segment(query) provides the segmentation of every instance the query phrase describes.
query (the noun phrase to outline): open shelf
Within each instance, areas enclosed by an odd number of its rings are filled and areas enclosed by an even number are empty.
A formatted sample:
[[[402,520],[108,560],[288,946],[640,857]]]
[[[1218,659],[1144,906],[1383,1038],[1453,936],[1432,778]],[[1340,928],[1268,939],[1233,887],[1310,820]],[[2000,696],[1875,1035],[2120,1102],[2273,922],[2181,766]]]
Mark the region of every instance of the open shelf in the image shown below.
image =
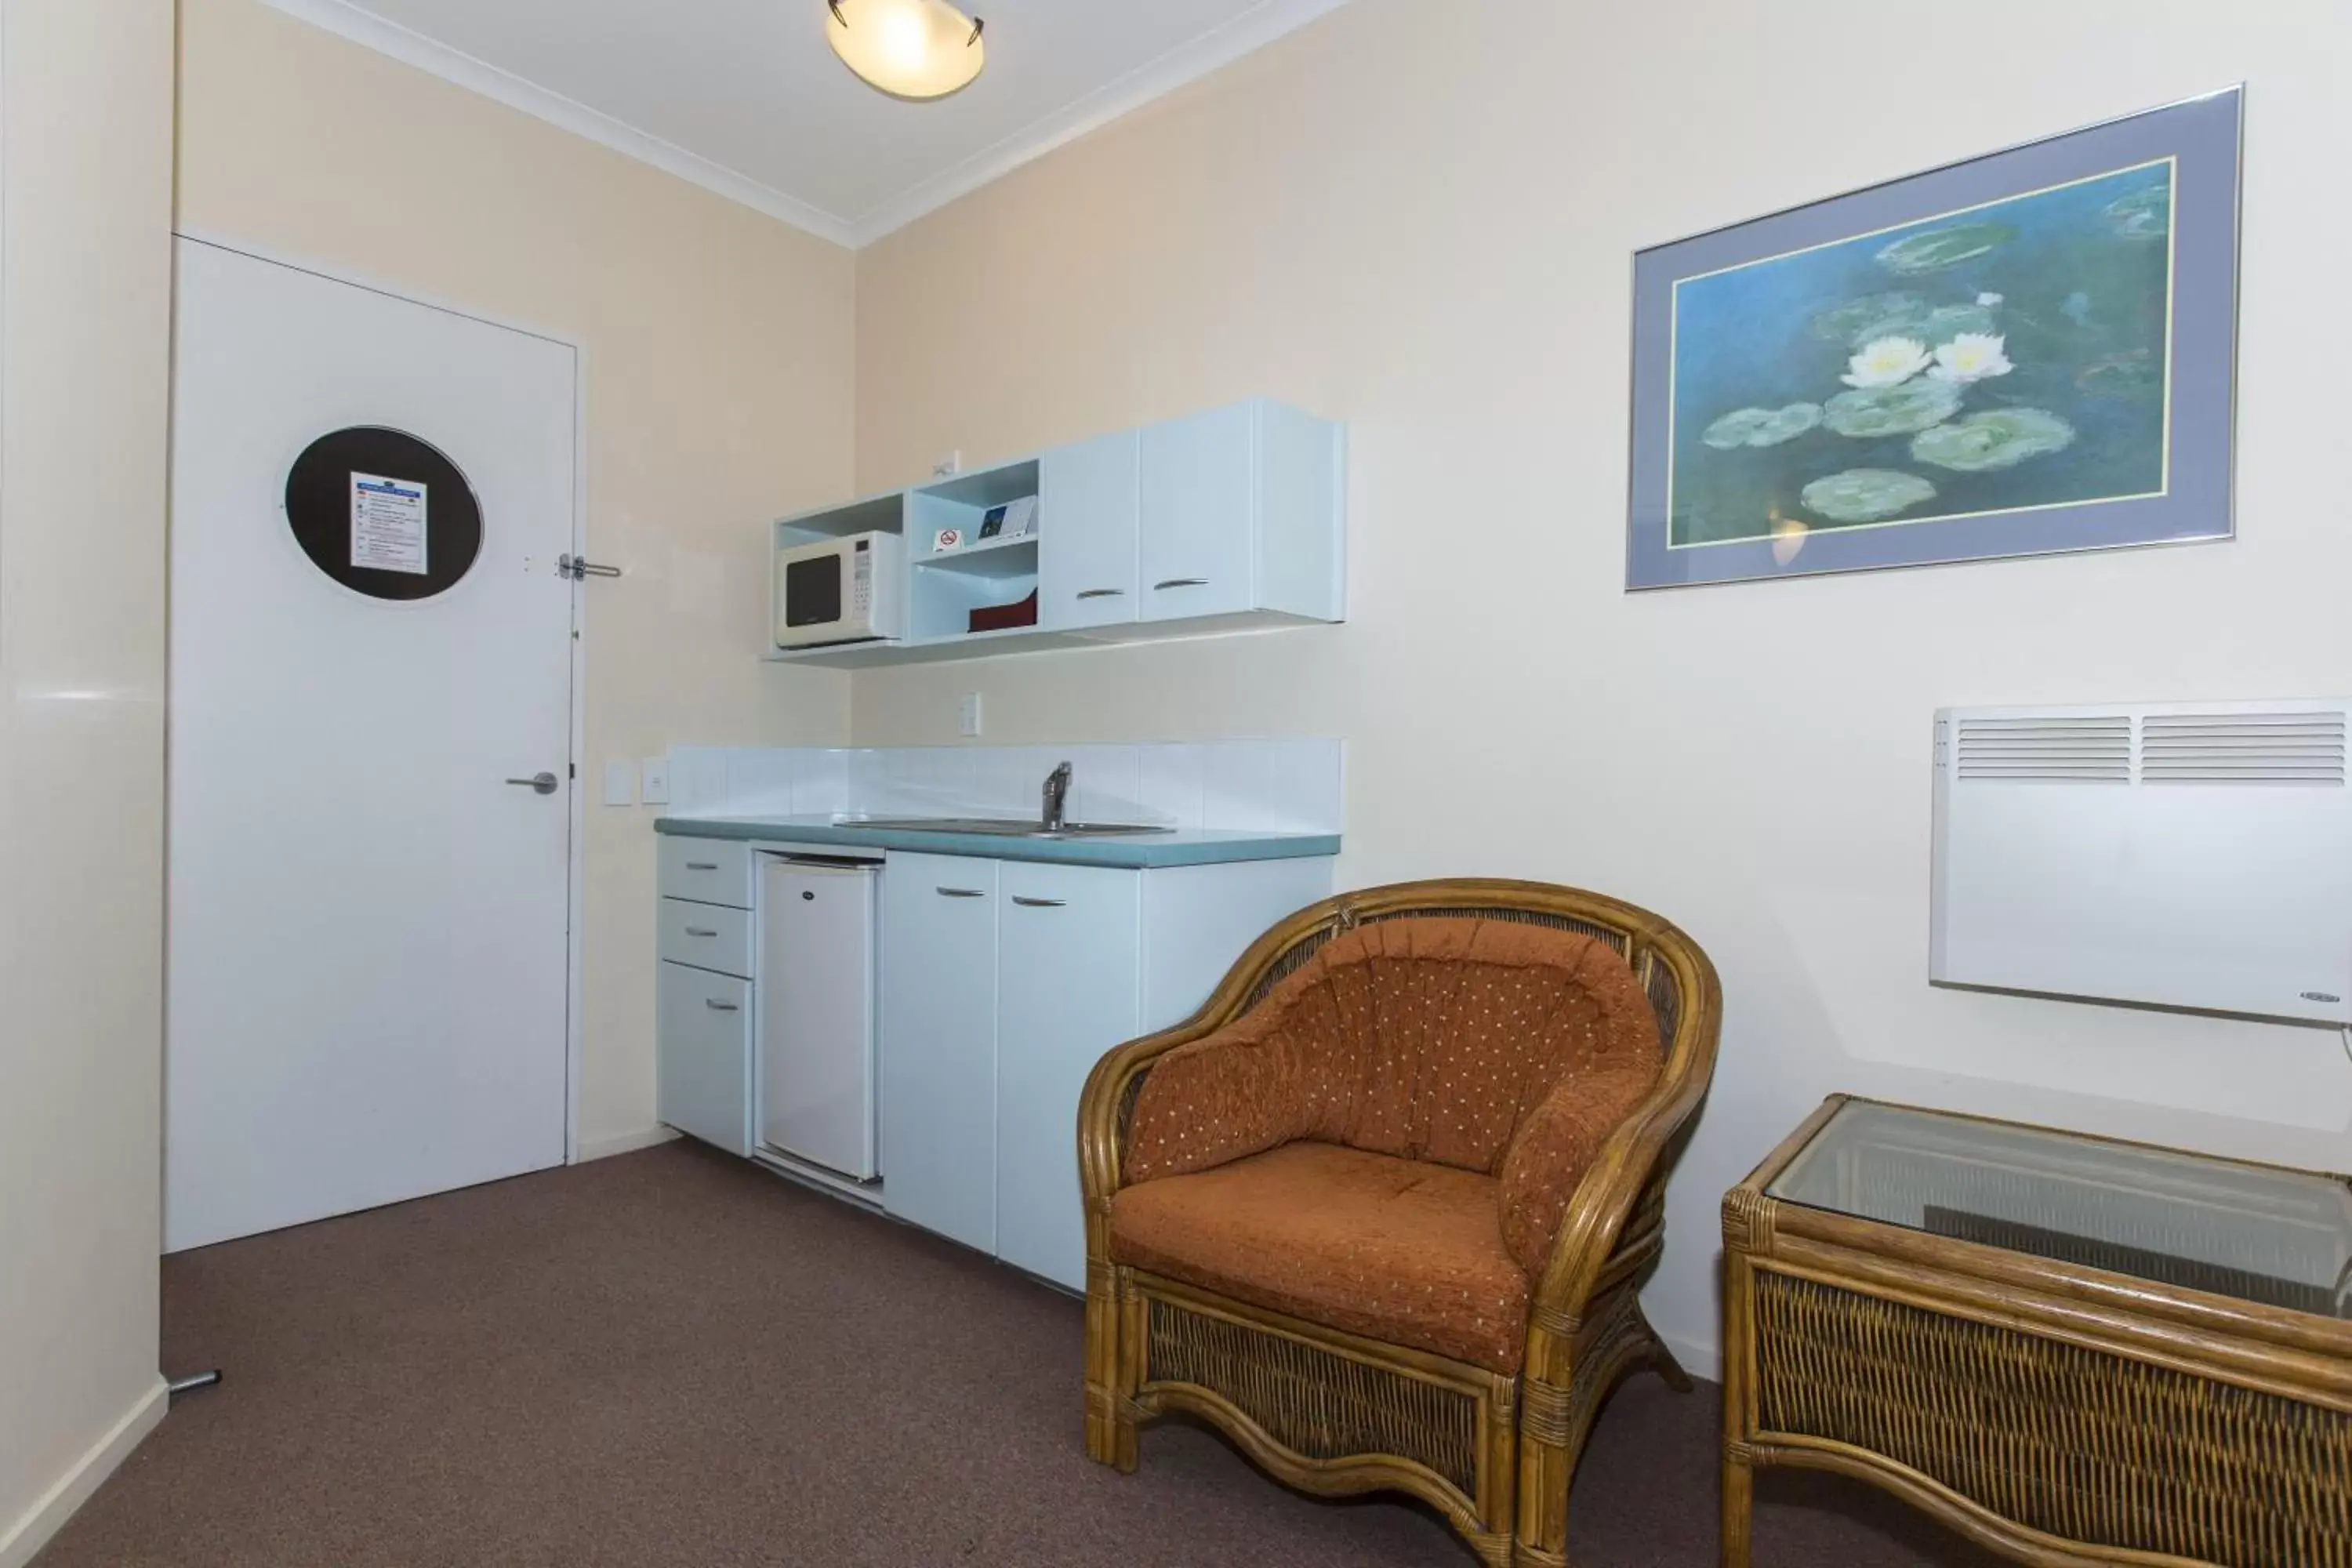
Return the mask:
[[[960,550],[921,556],[912,563],[917,569],[993,579],[1026,576],[1034,578],[1037,571],[1037,538],[1034,534],[1020,538],[981,541]]]
[[[778,519],[773,529],[777,547],[820,542],[824,540],[872,531],[903,533],[907,494],[902,491],[867,498],[837,506]]]

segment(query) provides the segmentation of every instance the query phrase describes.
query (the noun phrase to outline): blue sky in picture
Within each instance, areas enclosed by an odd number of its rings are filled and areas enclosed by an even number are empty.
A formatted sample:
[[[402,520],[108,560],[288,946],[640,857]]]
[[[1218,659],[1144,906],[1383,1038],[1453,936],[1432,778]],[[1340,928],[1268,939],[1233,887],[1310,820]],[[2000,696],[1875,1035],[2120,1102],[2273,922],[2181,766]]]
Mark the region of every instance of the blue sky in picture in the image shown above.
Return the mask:
[[[1882,526],[2152,495],[2166,489],[2173,164],[2153,163],[1679,282],[1675,288],[1669,545],[1679,548],[1766,537],[1786,530]]]

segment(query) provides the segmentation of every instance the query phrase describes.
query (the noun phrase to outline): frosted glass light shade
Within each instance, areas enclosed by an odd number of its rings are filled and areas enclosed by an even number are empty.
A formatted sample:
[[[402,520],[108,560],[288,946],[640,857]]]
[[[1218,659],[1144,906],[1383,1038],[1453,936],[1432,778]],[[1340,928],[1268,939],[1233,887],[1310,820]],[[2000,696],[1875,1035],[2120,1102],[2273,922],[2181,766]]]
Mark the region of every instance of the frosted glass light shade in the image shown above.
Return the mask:
[[[859,78],[886,93],[910,100],[936,99],[958,91],[977,77],[985,62],[980,24],[943,0],[830,0],[824,28],[834,51]]]

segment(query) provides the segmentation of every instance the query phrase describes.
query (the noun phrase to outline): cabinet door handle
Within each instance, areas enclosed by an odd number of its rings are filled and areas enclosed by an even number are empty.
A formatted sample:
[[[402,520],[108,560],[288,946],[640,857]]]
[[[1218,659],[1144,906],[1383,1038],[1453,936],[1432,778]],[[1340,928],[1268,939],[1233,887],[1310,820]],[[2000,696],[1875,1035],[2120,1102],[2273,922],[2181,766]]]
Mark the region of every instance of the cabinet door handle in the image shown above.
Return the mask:
[[[974,899],[985,896],[982,889],[952,888],[944,886],[938,886],[935,890],[941,896],[962,899]]]
[[[719,869],[718,863],[703,862],[687,862],[685,868],[690,871],[714,872]]]
[[[720,934],[717,930],[689,927],[685,927],[684,934],[695,938],[715,938]]]
[[[1124,595],[1124,590],[1117,588],[1094,588],[1077,592],[1075,597],[1079,600],[1084,600]]]
[[[1165,579],[1153,584],[1155,591],[1181,587],[1207,585],[1208,580],[1195,577]]]
[[[1032,908],[1058,908],[1066,906],[1067,900],[1055,899],[1042,899],[1014,895],[1012,900],[1016,905]]]
[[[740,1012],[739,1005],[723,1002],[710,998],[706,998],[706,1007],[711,1010],[726,1013]]]

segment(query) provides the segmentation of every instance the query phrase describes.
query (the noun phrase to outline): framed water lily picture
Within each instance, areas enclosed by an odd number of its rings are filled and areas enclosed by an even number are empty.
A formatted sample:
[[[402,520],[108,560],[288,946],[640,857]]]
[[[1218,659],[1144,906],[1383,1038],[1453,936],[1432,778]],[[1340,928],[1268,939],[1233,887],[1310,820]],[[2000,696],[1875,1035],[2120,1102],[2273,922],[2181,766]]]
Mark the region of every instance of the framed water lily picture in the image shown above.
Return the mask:
[[[1635,257],[1633,416],[1627,587],[1637,589],[2230,537],[2242,89],[2234,89],[1644,250]]]

